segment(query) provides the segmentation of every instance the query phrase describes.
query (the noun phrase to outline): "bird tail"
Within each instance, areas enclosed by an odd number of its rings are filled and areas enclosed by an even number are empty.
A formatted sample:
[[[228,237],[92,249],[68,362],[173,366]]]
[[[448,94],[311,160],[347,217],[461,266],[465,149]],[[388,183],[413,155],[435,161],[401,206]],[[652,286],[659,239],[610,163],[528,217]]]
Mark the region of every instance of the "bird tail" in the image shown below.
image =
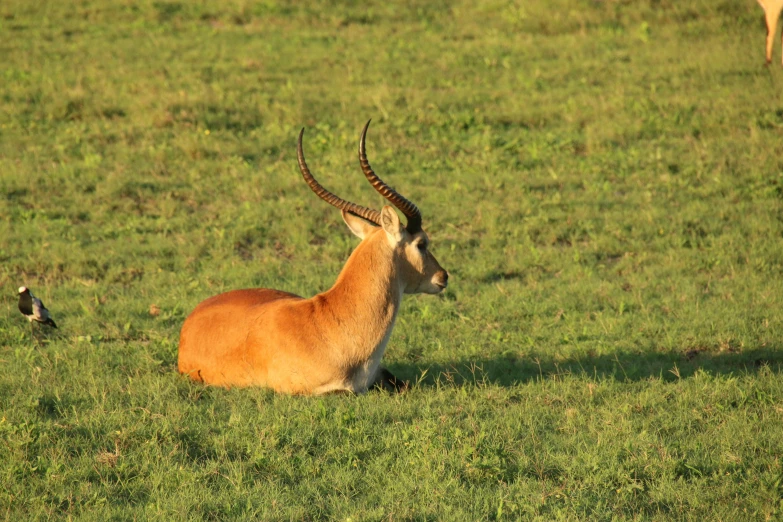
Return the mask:
[[[48,318],[42,323],[50,326],[56,329],[57,327],[56,323],[50,318]]]

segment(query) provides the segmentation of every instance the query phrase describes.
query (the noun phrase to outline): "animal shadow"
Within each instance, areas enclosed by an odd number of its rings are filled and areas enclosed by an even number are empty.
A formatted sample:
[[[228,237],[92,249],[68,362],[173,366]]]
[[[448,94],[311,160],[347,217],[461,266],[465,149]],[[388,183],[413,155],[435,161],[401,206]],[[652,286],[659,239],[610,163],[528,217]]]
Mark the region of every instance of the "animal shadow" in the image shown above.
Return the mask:
[[[498,356],[493,358],[461,359],[451,363],[423,366],[401,362],[388,364],[389,369],[400,378],[422,386],[438,386],[493,385],[507,387],[530,382],[557,378],[570,375],[583,376],[598,380],[608,379],[629,382],[636,382],[654,378],[661,378],[667,381],[689,378],[700,370],[712,375],[739,375],[771,370],[777,373],[783,372],[783,352],[775,348],[765,347],[732,352],[716,352],[695,349],[686,351],[679,351],[648,353],[634,353],[628,352],[563,359],[550,355],[515,357]]]

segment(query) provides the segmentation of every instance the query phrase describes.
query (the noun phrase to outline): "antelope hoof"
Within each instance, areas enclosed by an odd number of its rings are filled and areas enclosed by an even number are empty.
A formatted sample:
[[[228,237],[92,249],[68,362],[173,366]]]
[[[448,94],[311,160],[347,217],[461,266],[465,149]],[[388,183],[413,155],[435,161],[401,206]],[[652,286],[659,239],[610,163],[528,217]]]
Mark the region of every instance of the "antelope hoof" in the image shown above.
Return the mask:
[[[401,393],[407,391],[410,387],[408,382],[397,378],[385,368],[380,368],[378,377],[372,387],[374,389],[381,390],[385,390],[391,393]]]

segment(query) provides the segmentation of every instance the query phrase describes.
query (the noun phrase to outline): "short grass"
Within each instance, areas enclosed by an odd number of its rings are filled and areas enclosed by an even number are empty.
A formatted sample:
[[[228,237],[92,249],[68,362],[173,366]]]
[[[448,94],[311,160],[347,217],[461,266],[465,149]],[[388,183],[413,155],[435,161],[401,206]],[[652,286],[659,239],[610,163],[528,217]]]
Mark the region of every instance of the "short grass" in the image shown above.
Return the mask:
[[[262,520],[780,520],[783,509],[783,70],[763,67],[764,30],[759,7],[751,0],[651,0],[468,2],[109,1],[33,2],[13,0],[0,4],[0,475],[0,517],[7,520],[257,519]],[[363,181],[355,157],[358,132],[371,116],[368,150],[375,170],[421,206],[436,255],[452,275],[445,295],[407,297],[384,360],[395,373],[417,383],[407,395],[287,397],[256,389],[213,389],[189,382],[176,373],[177,332],[198,301],[225,290],[255,286],[279,288],[309,296],[328,288],[356,243],[334,210],[308,191],[295,168],[295,138],[304,125],[310,167],[328,188],[362,204],[379,206],[380,200]],[[24,283],[45,300],[61,327],[31,342],[29,326],[16,309],[16,288]]]

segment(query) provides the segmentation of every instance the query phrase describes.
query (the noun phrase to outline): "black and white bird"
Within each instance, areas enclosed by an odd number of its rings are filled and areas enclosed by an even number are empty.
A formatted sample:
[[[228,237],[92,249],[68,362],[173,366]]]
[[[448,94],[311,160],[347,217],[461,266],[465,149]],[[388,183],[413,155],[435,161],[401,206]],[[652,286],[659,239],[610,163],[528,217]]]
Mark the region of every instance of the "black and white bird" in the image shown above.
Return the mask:
[[[56,328],[58,327],[52,318],[48,310],[39,298],[35,297],[27,287],[23,286],[18,289],[19,297],[18,307],[21,313],[26,316],[30,323],[37,322]]]

